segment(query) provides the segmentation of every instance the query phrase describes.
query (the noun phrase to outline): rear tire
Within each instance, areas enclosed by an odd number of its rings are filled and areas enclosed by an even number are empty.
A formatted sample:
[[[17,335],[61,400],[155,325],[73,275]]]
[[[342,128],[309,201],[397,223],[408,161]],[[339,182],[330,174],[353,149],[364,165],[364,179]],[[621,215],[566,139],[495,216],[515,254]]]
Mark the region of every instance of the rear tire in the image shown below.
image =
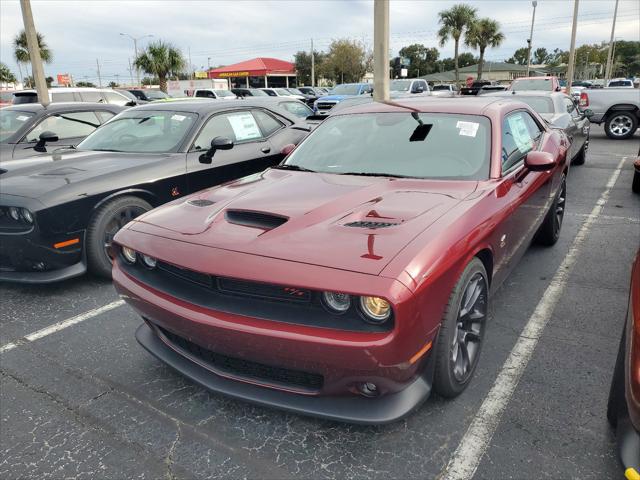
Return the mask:
[[[606,135],[610,138],[617,140],[626,139],[632,137],[638,127],[638,119],[635,113],[630,111],[620,111],[618,112],[614,112],[607,117],[604,127]]]
[[[560,187],[552,204],[546,215],[544,220],[537,233],[535,239],[537,243],[547,246],[552,246],[557,242],[559,238],[566,206],[566,175],[563,173]]]
[[[434,391],[443,397],[452,398],[460,394],[467,386],[473,376],[480,354],[487,320],[489,300],[489,286],[487,273],[482,262],[476,256],[466,267],[451,293],[440,328],[438,335],[435,353]]]
[[[94,214],[87,229],[87,240],[86,245],[88,268],[92,273],[105,278],[111,278],[112,261],[108,254],[108,248],[115,233],[127,223],[141,214],[151,210],[152,206],[143,199],[132,196],[124,196],[109,201],[100,207]]]

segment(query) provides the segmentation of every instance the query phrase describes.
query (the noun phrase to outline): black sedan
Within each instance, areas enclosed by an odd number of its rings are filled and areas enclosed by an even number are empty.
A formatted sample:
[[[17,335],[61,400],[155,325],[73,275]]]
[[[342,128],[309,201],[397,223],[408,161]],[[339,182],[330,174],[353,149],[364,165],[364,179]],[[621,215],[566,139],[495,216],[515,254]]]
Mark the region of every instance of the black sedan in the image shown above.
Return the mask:
[[[126,108],[117,105],[94,103],[68,102],[70,103],[53,103],[46,107],[36,103],[24,104],[6,107],[0,110],[0,167],[10,161],[50,152],[61,147],[75,146],[102,124]]]
[[[39,158],[39,163],[10,170],[0,176],[0,280],[30,283],[46,283],[81,275],[88,269],[98,275],[109,277],[111,273],[109,250],[112,237],[128,221],[158,205],[199,190],[261,171],[280,162],[289,146],[300,142],[310,129],[303,120],[283,109],[260,102],[201,102],[188,100],[135,107],[123,112],[90,135],[73,150],[65,150]]]
[[[590,124],[588,117],[590,112],[580,110],[569,96],[561,92],[533,91],[508,91],[487,94],[487,96],[496,96],[513,99],[527,104],[552,126],[563,130],[572,143],[570,151],[573,165],[584,165],[589,144]]]

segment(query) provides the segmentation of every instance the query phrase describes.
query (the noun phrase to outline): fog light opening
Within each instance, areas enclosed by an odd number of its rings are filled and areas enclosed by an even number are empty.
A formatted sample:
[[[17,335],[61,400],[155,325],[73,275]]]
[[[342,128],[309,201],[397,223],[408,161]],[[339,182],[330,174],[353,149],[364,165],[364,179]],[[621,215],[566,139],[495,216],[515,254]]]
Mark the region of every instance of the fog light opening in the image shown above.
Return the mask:
[[[366,382],[359,385],[358,388],[361,394],[367,397],[374,397],[379,395],[379,390],[376,384],[371,382]]]

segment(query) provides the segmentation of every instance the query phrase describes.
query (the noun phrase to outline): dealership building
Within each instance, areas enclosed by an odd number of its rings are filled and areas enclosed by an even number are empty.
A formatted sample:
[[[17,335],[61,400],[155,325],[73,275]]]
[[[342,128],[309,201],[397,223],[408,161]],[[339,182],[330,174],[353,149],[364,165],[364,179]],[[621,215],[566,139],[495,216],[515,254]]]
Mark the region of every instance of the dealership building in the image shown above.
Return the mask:
[[[238,63],[209,70],[208,73],[209,78],[216,79],[227,79],[230,88],[236,88],[287,87],[296,85],[296,71],[293,63],[273,58],[260,57]]]

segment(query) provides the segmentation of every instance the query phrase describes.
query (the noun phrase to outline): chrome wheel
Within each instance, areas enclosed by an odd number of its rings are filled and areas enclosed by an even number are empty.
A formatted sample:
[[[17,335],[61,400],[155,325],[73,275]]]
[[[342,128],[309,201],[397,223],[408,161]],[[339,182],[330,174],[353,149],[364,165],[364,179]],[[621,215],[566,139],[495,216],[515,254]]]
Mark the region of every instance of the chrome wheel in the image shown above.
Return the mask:
[[[125,225],[146,211],[146,210],[138,206],[126,206],[116,211],[106,224],[103,237],[103,246],[106,257],[110,259],[110,255],[109,250],[114,237],[119,230]]]
[[[488,292],[486,278],[479,272],[473,275],[466,286],[458,311],[457,326],[451,347],[450,356],[453,375],[456,381],[463,383],[467,381],[473,370],[478,359],[486,321]]]
[[[558,233],[561,228],[565,211],[566,199],[566,182],[564,178],[562,183],[556,204],[555,218],[554,225],[554,233]]]
[[[627,115],[619,115],[614,117],[611,121],[609,129],[613,135],[618,136],[623,136],[628,135],[633,127],[633,123],[631,118]]]

